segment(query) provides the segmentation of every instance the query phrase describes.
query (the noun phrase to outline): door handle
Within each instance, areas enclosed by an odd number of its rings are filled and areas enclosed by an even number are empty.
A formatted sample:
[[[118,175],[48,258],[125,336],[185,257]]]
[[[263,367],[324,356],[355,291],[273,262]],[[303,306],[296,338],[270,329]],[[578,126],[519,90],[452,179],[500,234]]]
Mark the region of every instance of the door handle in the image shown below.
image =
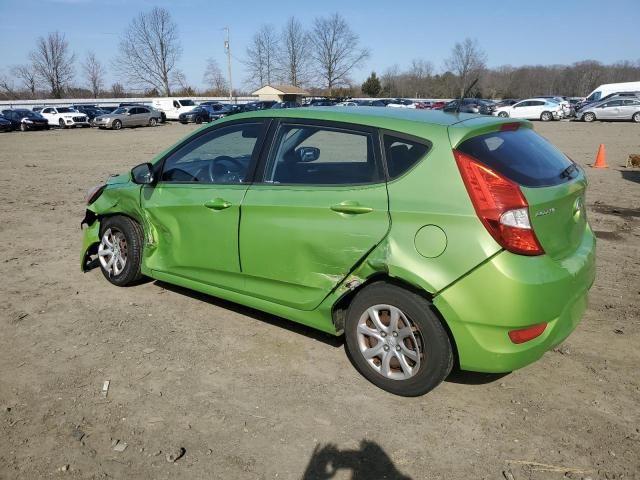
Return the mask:
[[[331,210],[341,213],[352,214],[364,214],[373,211],[373,208],[361,205],[358,202],[346,201],[339,204],[330,206]]]
[[[210,209],[220,211],[218,210],[223,210],[232,206],[233,205],[229,202],[221,198],[215,198],[204,203],[205,207]]]

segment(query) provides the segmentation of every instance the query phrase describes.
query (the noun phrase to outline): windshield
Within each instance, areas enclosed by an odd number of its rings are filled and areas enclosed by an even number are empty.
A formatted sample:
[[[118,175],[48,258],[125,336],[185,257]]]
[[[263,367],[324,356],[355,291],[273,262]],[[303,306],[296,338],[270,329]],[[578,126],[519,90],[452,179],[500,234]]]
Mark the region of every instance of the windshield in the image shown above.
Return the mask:
[[[596,101],[600,99],[602,94],[601,93],[600,91],[597,91],[595,92],[586,99],[589,101]]]
[[[183,106],[195,106],[196,104],[191,100],[183,99],[185,100],[179,100],[180,104]]]
[[[124,114],[128,112],[127,108],[119,107],[121,108],[119,108],[112,112],[114,114]]]

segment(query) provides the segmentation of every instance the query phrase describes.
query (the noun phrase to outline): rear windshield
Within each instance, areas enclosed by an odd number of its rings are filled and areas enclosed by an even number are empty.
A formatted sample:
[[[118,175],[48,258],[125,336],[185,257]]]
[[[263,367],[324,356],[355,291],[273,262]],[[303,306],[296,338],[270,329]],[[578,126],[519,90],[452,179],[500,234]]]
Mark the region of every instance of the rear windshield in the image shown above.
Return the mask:
[[[567,170],[573,164],[563,153],[542,137],[529,128],[522,128],[514,131],[500,131],[474,137],[463,142],[457,149],[464,153],[472,156],[492,169],[521,185],[529,187],[552,186],[562,183],[571,178],[571,169]]]

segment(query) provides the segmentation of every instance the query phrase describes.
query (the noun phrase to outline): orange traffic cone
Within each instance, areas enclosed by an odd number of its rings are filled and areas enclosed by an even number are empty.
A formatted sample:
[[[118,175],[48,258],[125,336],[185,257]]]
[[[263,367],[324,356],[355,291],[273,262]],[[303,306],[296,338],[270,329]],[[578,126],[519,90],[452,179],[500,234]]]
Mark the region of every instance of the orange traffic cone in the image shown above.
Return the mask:
[[[606,153],[604,144],[600,144],[596,158],[596,159],[595,163],[591,166],[594,168],[608,168],[608,166],[606,162]]]

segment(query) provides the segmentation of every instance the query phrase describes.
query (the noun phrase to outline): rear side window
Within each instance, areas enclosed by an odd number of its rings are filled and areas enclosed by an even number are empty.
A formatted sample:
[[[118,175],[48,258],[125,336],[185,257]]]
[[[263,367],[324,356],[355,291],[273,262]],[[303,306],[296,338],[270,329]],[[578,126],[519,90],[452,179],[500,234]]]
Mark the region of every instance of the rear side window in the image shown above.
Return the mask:
[[[502,131],[476,136],[465,141],[456,148],[460,151],[472,156],[494,170],[522,186],[531,187],[551,186],[563,183],[569,179],[563,173],[572,163],[565,155],[545,139],[529,128],[521,128],[514,131]]]
[[[427,154],[431,147],[431,143],[423,143],[391,135],[384,134],[384,143],[385,155],[389,177],[389,179],[395,179],[402,175],[410,169],[417,163]]]

